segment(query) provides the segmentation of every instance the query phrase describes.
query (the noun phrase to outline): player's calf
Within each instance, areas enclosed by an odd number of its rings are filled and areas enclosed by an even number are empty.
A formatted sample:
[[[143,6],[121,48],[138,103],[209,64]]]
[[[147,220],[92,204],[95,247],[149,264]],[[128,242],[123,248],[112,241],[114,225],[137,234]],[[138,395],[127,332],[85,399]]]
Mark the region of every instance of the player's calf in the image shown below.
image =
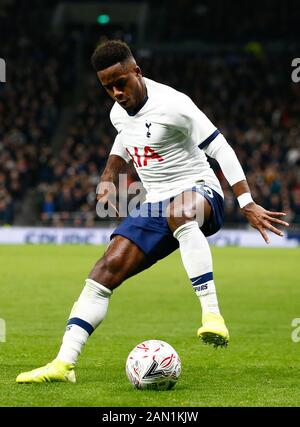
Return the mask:
[[[229,337],[228,331],[220,314],[213,276],[211,252],[206,238],[200,229],[196,221],[191,221],[179,227],[174,233],[174,237],[179,241],[181,255],[184,266],[191,281],[193,288],[201,303],[202,311],[203,327],[198,330],[198,336],[205,342],[217,346],[223,346],[227,345]]]

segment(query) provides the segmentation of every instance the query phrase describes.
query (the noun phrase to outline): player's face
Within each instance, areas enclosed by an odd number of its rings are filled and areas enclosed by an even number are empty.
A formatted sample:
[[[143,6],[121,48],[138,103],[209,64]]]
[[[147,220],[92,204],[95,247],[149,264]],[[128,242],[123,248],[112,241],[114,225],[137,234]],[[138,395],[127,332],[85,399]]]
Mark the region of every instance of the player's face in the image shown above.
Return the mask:
[[[128,112],[137,110],[140,104],[142,104],[146,95],[146,88],[142,78],[141,69],[133,62],[129,62],[125,64],[118,63],[112,66],[98,72],[97,75],[102,85],[113,100],[117,102]]]

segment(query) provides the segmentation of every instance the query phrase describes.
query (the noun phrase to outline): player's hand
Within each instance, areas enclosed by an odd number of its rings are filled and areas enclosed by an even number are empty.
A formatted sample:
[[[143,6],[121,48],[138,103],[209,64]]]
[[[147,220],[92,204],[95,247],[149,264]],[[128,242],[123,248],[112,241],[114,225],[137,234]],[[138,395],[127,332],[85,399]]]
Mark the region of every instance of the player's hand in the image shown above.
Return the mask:
[[[270,241],[266,230],[268,230],[279,236],[284,236],[283,232],[277,228],[272,224],[288,227],[289,225],[288,223],[278,218],[284,217],[286,214],[282,212],[273,212],[265,210],[262,206],[258,205],[254,202],[251,202],[243,208],[241,210],[243,214],[247,219],[251,226],[258,230],[264,239],[266,243],[270,243]]]
[[[97,201],[101,201],[103,204],[107,203],[109,195],[109,191],[106,185],[102,182],[100,182],[97,188],[97,193],[96,197]]]
[[[109,204],[116,212],[118,216],[119,214],[118,210],[115,205],[111,200],[111,198],[116,198],[116,189],[113,183],[105,181],[101,181],[97,187],[97,193],[96,197],[97,201],[103,204],[104,205]]]

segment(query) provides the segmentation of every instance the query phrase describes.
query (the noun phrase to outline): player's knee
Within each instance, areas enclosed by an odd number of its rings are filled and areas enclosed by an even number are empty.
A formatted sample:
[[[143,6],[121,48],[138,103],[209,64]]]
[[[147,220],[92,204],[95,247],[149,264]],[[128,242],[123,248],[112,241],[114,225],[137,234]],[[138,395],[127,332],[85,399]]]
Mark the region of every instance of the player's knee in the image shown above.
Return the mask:
[[[170,204],[167,209],[167,214],[168,224],[172,231],[176,229],[187,222],[195,219],[196,213],[196,204],[195,193],[189,192],[185,192],[176,197]]]
[[[184,224],[187,221],[182,218],[170,217],[168,219],[168,223],[169,227],[173,233],[178,227],[179,227]]]
[[[195,214],[194,210],[190,207],[186,207],[182,205],[178,205],[170,208],[167,218],[168,224],[170,228],[173,232],[179,227],[186,223],[187,222],[192,220],[195,218]]]

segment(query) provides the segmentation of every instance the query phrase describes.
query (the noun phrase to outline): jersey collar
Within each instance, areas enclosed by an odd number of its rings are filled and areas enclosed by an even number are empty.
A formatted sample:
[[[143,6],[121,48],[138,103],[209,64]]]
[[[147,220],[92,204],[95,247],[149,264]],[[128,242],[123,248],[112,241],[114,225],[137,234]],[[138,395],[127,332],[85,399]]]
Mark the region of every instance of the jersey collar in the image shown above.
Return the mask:
[[[148,95],[146,95],[143,101],[134,111],[130,112],[128,112],[126,111],[129,116],[135,116],[144,106],[148,100]]]

